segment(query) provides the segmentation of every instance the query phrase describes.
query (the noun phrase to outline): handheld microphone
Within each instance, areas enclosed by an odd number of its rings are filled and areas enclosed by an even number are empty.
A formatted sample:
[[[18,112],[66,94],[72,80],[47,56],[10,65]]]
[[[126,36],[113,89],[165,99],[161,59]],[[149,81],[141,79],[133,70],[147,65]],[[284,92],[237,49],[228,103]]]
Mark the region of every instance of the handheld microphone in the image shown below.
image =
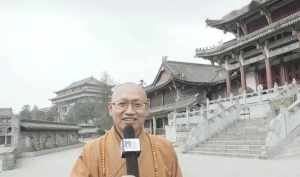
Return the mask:
[[[124,137],[122,141],[121,142],[122,158],[126,158],[127,174],[128,175],[134,175],[135,177],[139,177],[139,171],[137,158],[138,158],[140,151],[140,143],[138,138],[135,138],[135,135],[134,130],[132,126],[127,126],[123,131],[123,135]]]

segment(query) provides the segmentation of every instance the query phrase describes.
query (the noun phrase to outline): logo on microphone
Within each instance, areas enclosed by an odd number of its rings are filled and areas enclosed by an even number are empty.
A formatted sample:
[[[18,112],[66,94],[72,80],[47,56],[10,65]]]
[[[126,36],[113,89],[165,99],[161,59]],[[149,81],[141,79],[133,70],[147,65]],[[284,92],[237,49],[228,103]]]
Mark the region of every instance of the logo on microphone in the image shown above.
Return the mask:
[[[140,152],[141,148],[140,150],[140,142],[138,138],[126,138],[128,139],[123,139],[121,142],[121,148],[123,153],[126,152]]]

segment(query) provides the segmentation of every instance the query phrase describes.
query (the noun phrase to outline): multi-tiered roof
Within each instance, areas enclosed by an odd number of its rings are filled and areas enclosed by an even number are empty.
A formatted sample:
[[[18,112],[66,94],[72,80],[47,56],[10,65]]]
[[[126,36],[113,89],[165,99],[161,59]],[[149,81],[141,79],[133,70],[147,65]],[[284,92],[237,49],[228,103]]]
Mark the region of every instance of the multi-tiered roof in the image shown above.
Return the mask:
[[[207,25],[221,30],[235,34],[236,38],[221,45],[213,48],[200,49],[196,49],[196,56],[222,63],[222,59],[226,58],[234,58],[231,54],[236,54],[242,51],[245,59],[256,57],[263,53],[254,49],[262,48],[261,47],[266,40],[269,44],[268,49],[272,52],[270,57],[279,55],[299,49],[299,44],[296,44],[289,46],[288,45],[298,41],[297,37],[294,32],[300,29],[300,0],[253,0],[250,4],[238,10],[233,11],[222,18],[218,20],[206,20]],[[277,40],[276,35],[280,34],[282,32],[281,40]],[[255,62],[265,56],[262,55],[252,61]],[[280,48],[284,49],[280,51],[274,51]],[[286,46],[286,49],[281,47]],[[288,35],[292,33],[292,35]]]

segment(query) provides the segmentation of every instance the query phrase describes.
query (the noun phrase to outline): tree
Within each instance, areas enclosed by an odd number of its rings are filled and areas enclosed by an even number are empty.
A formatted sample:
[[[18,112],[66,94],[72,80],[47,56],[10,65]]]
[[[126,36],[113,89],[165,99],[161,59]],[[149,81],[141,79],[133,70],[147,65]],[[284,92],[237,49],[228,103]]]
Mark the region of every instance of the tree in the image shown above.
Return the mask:
[[[146,82],[144,80],[140,80],[139,83],[140,86],[145,87],[146,86]]]
[[[112,89],[115,84],[116,84],[110,75],[106,72],[107,71],[103,72],[101,77],[100,80],[104,85],[103,90],[102,102],[103,104],[97,109],[102,113],[98,120],[97,119],[96,124],[100,127],[104,129],[107,129],[111,127],[112,125],[112,119],[110,115],[109,114],[107,107],[111,100],[112,93]]]
[[[30,119],[28,120],[32,119],[31,113],[31,109],[30,105],[26,104],[28,105],[25,105],[23,106],[21,111],[20,111],[19,115],[21,119]]]
[[[46,114],[44,112],[40,111],[38,107],[35,105],[32,110],[31,113],[31,118],[34,120],[46,120]]]
[[[46,114],[46,120],[49,121],[56,121],[58,117],[58,107],[55,105],[54,104]]]

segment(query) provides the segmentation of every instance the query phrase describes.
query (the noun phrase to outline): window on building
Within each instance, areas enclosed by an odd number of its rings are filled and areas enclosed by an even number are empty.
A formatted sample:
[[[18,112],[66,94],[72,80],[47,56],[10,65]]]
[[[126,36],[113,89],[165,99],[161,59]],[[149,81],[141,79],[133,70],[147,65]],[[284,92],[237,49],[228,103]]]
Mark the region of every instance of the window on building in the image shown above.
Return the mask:
[[[5,143],[5,136],[0,136],[0,145],[4,145]]]
[[[6,136],[6,143],[7,145],[11,145],[12,141],[12,137],[10,136]]]
[[[7,129],[7,133],[11,133],[12,132],[12,128],[10,127],[8,128]]]

